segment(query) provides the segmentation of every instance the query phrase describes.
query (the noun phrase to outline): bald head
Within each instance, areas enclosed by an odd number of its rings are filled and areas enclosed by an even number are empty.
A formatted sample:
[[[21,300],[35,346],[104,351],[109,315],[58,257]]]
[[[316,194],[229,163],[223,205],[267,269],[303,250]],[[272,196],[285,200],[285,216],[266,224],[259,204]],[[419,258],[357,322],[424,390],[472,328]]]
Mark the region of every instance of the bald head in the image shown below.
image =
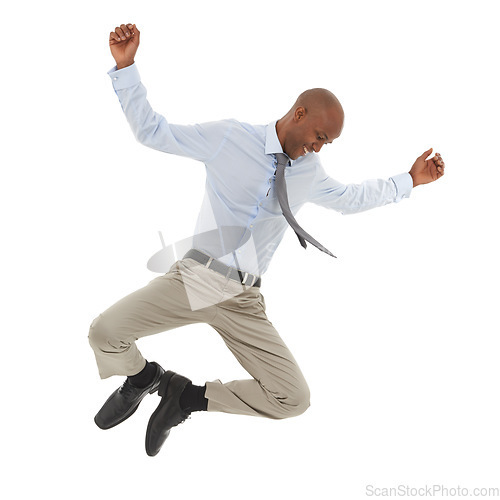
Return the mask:
[[[312,88],[314,89],[309,89],[300,94],[291,110],[293,110],[300,106],[304,107],[309,112],[314,112],[325,111],[333,108],[343,116],[343,109],[339,101],[335,95],[327,89],[321,88]]]
[[[296,159],[309,153],[319,151],[325,143],[330,143],[339,136],[343,128],[344,116],[344,111],[339,101],[333,93],[326,89],[320,88],[314,88],[305,91],[299,95],[295,103],[285,116],[279,120],[276,125],[277,135],[284,152],[292,159]]]

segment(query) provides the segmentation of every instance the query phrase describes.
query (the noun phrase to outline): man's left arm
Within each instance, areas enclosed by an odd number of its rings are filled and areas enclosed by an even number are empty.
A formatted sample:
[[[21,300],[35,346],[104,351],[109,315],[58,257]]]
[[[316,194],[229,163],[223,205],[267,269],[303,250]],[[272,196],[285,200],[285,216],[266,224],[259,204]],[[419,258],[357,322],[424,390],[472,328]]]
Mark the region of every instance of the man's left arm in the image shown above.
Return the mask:
[[[318,171],[310,191],[309,201],[345,214],[357,213],[398,201],[410,196],[413,187],[434,181],[444,175],[444,162],[439,152],[432,159],[425,159],[433,152],[431,148],[418,157],[409,172],[393,176],[387,180],[381,179],[368,180],[358,184],[342,184],[328,176],[319,164]]]

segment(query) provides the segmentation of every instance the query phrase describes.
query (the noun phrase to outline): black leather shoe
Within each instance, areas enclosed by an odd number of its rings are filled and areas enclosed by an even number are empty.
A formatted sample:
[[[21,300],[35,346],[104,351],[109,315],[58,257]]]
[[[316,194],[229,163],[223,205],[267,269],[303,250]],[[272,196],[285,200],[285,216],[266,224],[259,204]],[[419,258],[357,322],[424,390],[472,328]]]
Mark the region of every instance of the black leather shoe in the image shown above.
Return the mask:
[[[155,362],[151,363],[156,366],[156,373],[152,382],[144,388],[140,388],[136,387],[126,380],[118,389],[114,391],[96,415],[94,419],[96,425],[102,429],[109,429],[119,424],[131,416],[137,409],[143,398],[149,393],[151,394],[157,391],[160,384],[161,378],[165,372],[163,368]]]
[[[172,371],[167,371],[162,377],[158,391],[158,395],[162,397],[160,404],[150,418],[147,429],[146,436],[146,451],[149,456],[153,456],[157,455],[168,436],[171,428],[183,422],[191,413],[182,409],[179,403],[181,395],[186,385],[192,381]]]

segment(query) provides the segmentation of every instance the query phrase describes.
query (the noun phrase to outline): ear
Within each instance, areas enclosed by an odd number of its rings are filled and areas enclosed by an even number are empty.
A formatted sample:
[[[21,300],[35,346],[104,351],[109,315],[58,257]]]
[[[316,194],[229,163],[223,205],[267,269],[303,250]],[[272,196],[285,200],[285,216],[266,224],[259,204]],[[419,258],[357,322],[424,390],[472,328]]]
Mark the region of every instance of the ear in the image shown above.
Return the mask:
[[[296,108],[294,114],[294,121],[298,122],[304,119],[306,114],[306,110],[304,107],[300,106]]]

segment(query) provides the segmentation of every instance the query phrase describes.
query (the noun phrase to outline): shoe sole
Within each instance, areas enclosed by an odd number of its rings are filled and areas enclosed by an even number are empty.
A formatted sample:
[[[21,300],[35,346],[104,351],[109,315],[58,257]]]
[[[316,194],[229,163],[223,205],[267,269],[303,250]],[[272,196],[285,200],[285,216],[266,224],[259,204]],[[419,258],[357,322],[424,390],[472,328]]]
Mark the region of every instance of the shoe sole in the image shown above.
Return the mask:
[[[155,411],[154,411],[149,420],[147,428],[145,444],[146,450],[147,455],[152,457],[157,455],[161,448],[155,453],[152,453],[148,446],[148,438],[152,424],[156,416],[166,403],[166,399],[163,399],[166,393],[170,380],[175,373],[171,371],[167,371],[164,375],[160,384],[158,388],[158,394],[163,398]]]
[[[143,397],[139,400],[135,406],[130,408],[129,410],[120,420],[114,423],[110,426],[103,426],[98,423],[96,419],[97,419],[97,414],[95,418],[94,416],[94,421],[97,426],[101,429],[103,430],[107,430],[112,428],[120,424],[126,420],[134,414],[138,408],[140,404],[144,398],[148,393],[145,393]],[[159,383],[157,387],[148,392],[150,393],[148,394],[153,394],[158,391],[160,385]]]

